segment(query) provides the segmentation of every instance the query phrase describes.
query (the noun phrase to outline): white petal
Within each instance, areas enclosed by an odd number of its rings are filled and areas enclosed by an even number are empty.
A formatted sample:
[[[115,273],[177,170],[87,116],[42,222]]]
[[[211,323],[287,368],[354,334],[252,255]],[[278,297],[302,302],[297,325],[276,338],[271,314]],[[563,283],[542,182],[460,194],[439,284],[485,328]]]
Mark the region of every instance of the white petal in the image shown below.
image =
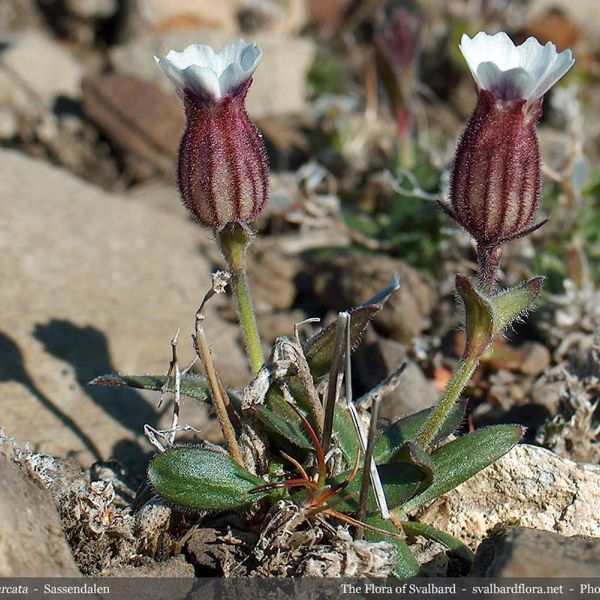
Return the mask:
[[[233,91],[250,78],[254,72],[262,56],[262,52],[259,46],[255,44],[248,44],[242,39],[224,47],[218,54],[211,47],[199,44],[192,44],[180,52],[171,50],[165,57],[155,59],[158,65],[179,89],[190,90],[201,96],[219,100]]]
[[[478,79],[481,83],[481,88],[490,91],[498,98],[504,100],[514,100],[528,97],[535,85],[535,81],[527,71],[519,67],[503,71],[493,62],[485,62],[480,64],[477,71],[478,75]]]
[[[501,32],[491,36],[484,32],[480,32],[471,39],[465,34],[461,37],[460,49],[480,89],[485,89],[505,100],[517,98],[525,99],[531,103],[543,96],[568,70],[574,62],[570,49],[557,54],[555,45],[549,42],[544,47],[532,36],[519,46],[515,46],[506,33]]]
[[[194,92],[201,97],[207,96],[216,100],[220,100],[222,96],[218,77],[216,72],[210,67],[204,67],[197,65],[192,65],[184,69],[183,73],[185,80],[184,88]]]
[[[544,74],[538,81],[529,98],[532,101],[543,96],[573,65],[575,61],[573,57],[570,48],[557,55],[549,66]]]

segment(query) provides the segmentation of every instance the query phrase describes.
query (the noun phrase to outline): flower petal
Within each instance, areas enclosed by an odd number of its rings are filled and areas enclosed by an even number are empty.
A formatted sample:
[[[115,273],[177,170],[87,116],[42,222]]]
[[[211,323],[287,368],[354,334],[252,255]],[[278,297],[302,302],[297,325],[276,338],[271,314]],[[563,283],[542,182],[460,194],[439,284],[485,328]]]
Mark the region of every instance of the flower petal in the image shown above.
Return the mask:
[[[226,46],[218,54],[209,46],[198,44],[189,45],[181,52],[172,50],[164,57],[155,57],[156,62],[178,89],[193,91],[197,95],[204,98],[210,98],[217,101],[231,93],[252,76],[262,56],[262,52],[259,46],[255,44],[247,44],[242,38]]]
[[[484,32],[480,32],[471,39],[465,34],[461,37],[460,49],[480,89],[485,89],[493,93],[503,100],[520,98],[525,99],[531,104],[540,98],[567,72],[574,62],[571,51],[567,50],[558,54],[554,44],[548,42],[544,47],[532,36],[519,46],[515,46],[507,34],[502,31],[492,36]]]

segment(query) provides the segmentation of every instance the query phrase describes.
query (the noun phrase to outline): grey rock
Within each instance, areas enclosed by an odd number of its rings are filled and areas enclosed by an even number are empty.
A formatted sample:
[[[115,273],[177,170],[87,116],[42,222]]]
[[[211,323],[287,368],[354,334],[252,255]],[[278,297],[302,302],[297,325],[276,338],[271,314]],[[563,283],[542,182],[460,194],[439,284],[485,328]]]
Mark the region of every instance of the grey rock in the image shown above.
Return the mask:
[[[170,0],[144,0],[144,13],[146,28],[148,27],[148,23],[159,30],[196,27],[202,26],[215,29],[222,29],[235,32],[238,28],[237,12],[243,5],[245,0],[220,0],[216,2],[212,0]]]
[[[593,32],[598,33],[600,29],[598,26],[597,13],[598,6],[596,0],[571,0],[567,3],[561,2],[557,2],[557,0],[533,0],[528,3],[526,15],[528,15],[530,20],[540,16],[552,9],[558,7],[564,12],[578,23]]]
[[[386,255],[368,254],[342,256],[334,260],[331,265],[323,266],[322,272],[317,279],[316,294],[320,301],[328,308],[336,310],[343,310],[363,303],[389,284],[395,272],[400,276],[400,287],[387,301],[383,308],[376,316],[373,321],[375,328],[397,341],[407,343],[427,329],[430,325],[430,316],[436,298],[432,288],[417,271],[404,262]]]
[[[452,491],[438,499],[419,515],[419,519],[457,537],[475,549],[493,528],[500,525],[517,523],[522,526],[561,534],[565,536],[579,535],[600,538],[600,466],[576,463],[558,456],[547,450],[537,447],[523,444],[515,447],[503,457]]]
[[[180,363],[187,364],[194,355],[189,341],[196,309],[211,283],[210,266],[200,251],[213,243],[208,234],[186,219],[160,213],[135,202],[103,192],[58,169],[11,151],[0,151],[0,219],[4,229],[0,239],[0,266],[4,279],[0,308],[3,316],[0,334],[0,396],[3,406],[0,422],[9,436],[32,443],[38,451],[62,457],[72,455],[85,465],[99,458],[144,462],[143,453],[149,450],[141,433],[144,423],[165,426],[169,421],[168,410],[160,416],[156,410],[157,394],[87,386],[91,379],[106,372],[165,374],[171,354],[170,340],[180,327]],[[226,299],[216,298],[205,326],[217,368],[226,385],[244,386],[249,375],[235,326],[220,321],[215,308]],[[188,400],[183,405],[182,420],[203,430],[209,423],[205,407]]]
[[[247,96],[247,106],[249,114],[256,119],[268,116],[305,112],[306,74],[313,61],[315,50],[313,42],[307,38],[289,37],[274,33],[262,34],[253,35],[249,41],[257,41],[263,50],[263,58],[254,76],[252,85]],[[174,94],[173,85],[156,65],[152,55],[173,49],[180,51],[193,42],[210,45],[217,50],[238,38],[236,34],[224,31],[204,29],[182,29],[161,33],[158,41],[153,37],[140,37],[112,49],[110,53],[111,62],[117,71],[133,75],[151,82]]]
[[[393,421],[401,417],[427,408],[435,404],[438,394],[433,385],[425,376],[418,365],[411,360],[404,346],[398,342],[378,336],[370,331],[366,338],[359,346],[354,355],[358,380],[363,388],[369,389],[377,385],[405,362],[407,366],[401,377],[400,385],[383,399],[380,409],[380,417]]]
[[[501,527],[485,538],[477,550],[475,561],[469,575],[483,577],[596,577],[600,571],[600,539],[581,536],[565,537],[559,534],[523,527]]]
[[[1,41],[8,46],[0,53],[0,105],[4,104],[17,108],[21,113],[34,116],[40,112],[40,104],[46,108],[51,107],[59,96],[75,99],[80,96],[83,71],[81,65],[57,42],[40,33],[31,31],[3,37]]]
[[[79,576],[80,572],[74,561],[64,536],[59,517],[51,497],[48,492],[36,483],[4,454],[0,453],[0,528],[0,577],[49,576]]]

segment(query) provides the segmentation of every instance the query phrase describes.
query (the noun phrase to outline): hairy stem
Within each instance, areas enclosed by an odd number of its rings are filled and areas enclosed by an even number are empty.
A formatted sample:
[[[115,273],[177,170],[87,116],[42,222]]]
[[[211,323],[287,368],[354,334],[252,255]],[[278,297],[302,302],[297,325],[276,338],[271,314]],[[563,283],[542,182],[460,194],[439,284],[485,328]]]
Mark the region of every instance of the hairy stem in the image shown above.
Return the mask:
[[[480,267],[479,274],[479,282],[482,292],[487,295],[491,294],[494,288],[496,282],[497,274],[500,264],[502,253],[500,247],[493,247],[477,245],[477,256]]]
[[[252,298],[249,286],[246,269],[246,251],[251,241],[251,234],[236,223],[227,227],[217,234],[218,239],[221,249],[226,260],[231,274],[230,284],[236,303],[239,322],[245,344],[246,351],[253,374],[257,374],[264,363],[264,358],[261,341],[257,325]]]
[[[417,443],[423,447],[427,447],[433,442],[445,424],[447,418],[455,404],[459,399],[462,392],[469,381],[479,362],[479,357],[475,358],[463,358],[458,368],[451,379],[448,383],[440,399],[431,416],[417,438]]]

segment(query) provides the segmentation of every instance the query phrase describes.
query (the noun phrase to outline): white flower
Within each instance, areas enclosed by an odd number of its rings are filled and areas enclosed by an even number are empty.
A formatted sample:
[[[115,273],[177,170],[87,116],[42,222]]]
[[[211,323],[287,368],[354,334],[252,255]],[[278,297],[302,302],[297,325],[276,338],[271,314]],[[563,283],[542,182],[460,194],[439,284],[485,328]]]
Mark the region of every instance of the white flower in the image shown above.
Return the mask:
[[[247,44],[242,38],[222,48],[217,54],[210,46],[198,44],[191,44],[181,52],[172,50],[164,57],[154,57],[158,65],[175,85],[178,89],[190,91],[203,98],[208,98],[218,101],[236,90],[252,76],[262,56],[262,51],[257,44]]]
[[[530,37],[521,45],[515,46],[507,34],[503,32],[492,35],[479,31],[471,40],[465,33],[462,37],[460,49],[479,88],[489,91],[501,100],[525,99],[529,105],[544,95],[571,67],[575,63],[570,49],[558,53],[554,44],[549,42],[543,47],[535,38]]]

